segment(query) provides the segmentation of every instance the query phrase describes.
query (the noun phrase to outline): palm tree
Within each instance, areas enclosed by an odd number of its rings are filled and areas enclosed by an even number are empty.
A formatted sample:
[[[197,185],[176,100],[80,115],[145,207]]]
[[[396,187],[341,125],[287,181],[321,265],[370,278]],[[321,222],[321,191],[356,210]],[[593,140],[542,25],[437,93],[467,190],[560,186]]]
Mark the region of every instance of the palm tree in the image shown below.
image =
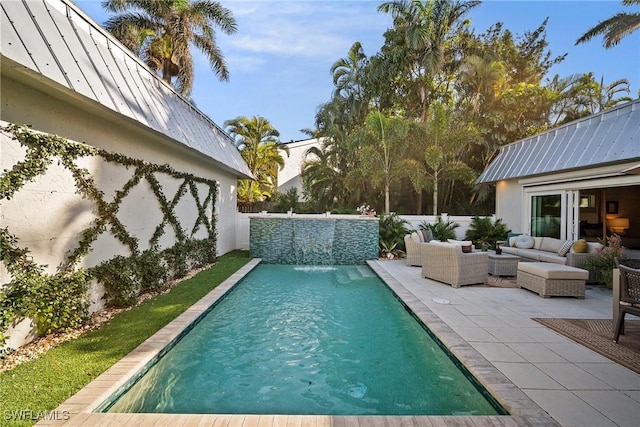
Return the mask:
[[[330,71],[333,79],[334,87],[331,103],[333,107],[341,108],[341,115],[344,115],[345,123],[349,127],[361,124],[367,114],[369,97],[363,85],[365,79],[367,67],[369,63],[360,42],[355,42],[350,49],[347,56],[336,61],[331,67]]]
[[[434,102],[430,112],[430,118],[426,128],[426,140],[427,146],[424,150],[424,162],[420,162],[415,159],[407,159],[404,165],[408,176],[415,190],[419,194],[425,189],[432,189],[433,215],[439,215],[440,190],[445,180],[451,183],[458,182],[471,185],[476,177],[476,172],[462,160],[465,151],[471,150],[479,138],[476,132],[466,126],[461,126],[462,121],[454,119],[451,112],[446,110],[445,106],[439,102]]]
[[[224,125],[229,133],[234,137],[236,146],[240,151],[241,155],[254,176],[255,180],[240,180],[238,188],[238,202],[246,204],[252,204],[263,201],[272,196],[277,188],[277,169],[284,167],[284,159],[279,151],[288,152],[288,147],[283,143],[279,141],[279,132],[265,118],[253,116],[251,119],[241,116],[234,119],[225,121]]]
[[[504,85],[507,78],[505,64],[499,61],[490,61],[475,55],[473,55],[464,60],[460,68],[459,81],[462,86],[466,87],[469,94],[469,103],[473,112],[478,113],[483,99],[493,101],[499,94]]]
[[[557,100],[553,106],[553,125],[562,124],[612,108],[621,103],[633,100],[628,96],[630,92],[628,79],[618,79],[605,86],[603,77],[599,83],[595,80],[593,73],[585,73],[562,78],[556,75],[549,84],[549,88],[557,93]]]
[[[402,160],[404,159],[404,153],[405,143],[409,128],[408,121],[399,117],[390,117],[379,111],[370,112],[365,120],[363,138],[364,143],[360,153],[363,168],[366,175],[368,175],[374,188],[382,187],[384,194],[384,213],[390,213],[390,193],[391,185],[403,176]]]
[[[333,165],[334,155],[331,150],[331,146],[323,144],[319,147],[311,147],[305,154],[305,159],[302,166],[301,177],[302,175],[305,196],[314,206],[318,211],[323,211],[330,210],[336,198],[338,192],[336,176],[338,172]]]
[[[233,34],[237,31],[236,23],[231,11],[221,6],[219,2],[207,0],[105,0],[102,4],[106,10],[115,13],[105,24],[105,28],[127,47],[138,54],[150,67],[158,72],[167,83],[171,84],[174,77],[176,78],[174,87],[184,96],[189,96],[192,90],[194,73],[193,59],[190,48],[195,47],[206,56],[212,69],[219,79],[225,81],[229,80],[229,72],[221,51],[216,44],[214,27],[217,27],[226,34]]]
[[[354,92],[361,93],[362,89],[360,85],[361,73],[367,64],[367,58],[363,51],[362,46],[360,42],[355,42],[350,49],[347,56],[336,61],[332,66],[330,70],[335,88],[335,93],[346,92]]]
[[[462,23],[462,18],[473,8],[480,5],[481,1],[471,0],[394,0],[383,3],[378,7],[378,11],[391,14],[394,20],[394,26],[404,34],[404,42],[411,55],[415,55],[418,69],[416,71],[419,75],[416,80],[420,82],[418,93],[421,111],[421,121],[427,120],[429,106],[435,94],[431,92],[434,77],[438,75],[443,69],[448,56],[447,52],[451,47],[450,38]]]
[[[576,41],[576,45],[587,42],[596,36],[600,35],[604,35],[603,46],[608,49],[617,45],[621,39],[631,34],[640,28],[640,13],[630,13],[620,12],[615,15],[599,23],[590,29]],[[626,6],[640,5],[640,0],[623,0],[622,4]]]

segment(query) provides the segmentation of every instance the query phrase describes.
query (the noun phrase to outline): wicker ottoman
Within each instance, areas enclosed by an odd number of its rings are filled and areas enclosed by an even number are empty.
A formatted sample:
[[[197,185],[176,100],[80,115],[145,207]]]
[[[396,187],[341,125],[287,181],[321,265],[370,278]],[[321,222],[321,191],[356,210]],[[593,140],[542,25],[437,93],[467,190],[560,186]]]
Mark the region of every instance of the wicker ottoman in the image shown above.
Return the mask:
[[[518,264],[521,258],[515,255],[503,253],[499,255],[492,251],[489,251],[488,256],[488,271],[490,275],[497,276],[516,276]]]
[[[540,262],[519,262],[517,272],[517,282],[518,286],[538,293],[541,297],[546,298],[553,296],[568,296],[584,298],[585,294],[585,283],[589,276],[589,272],[579,268],[552,263]]]

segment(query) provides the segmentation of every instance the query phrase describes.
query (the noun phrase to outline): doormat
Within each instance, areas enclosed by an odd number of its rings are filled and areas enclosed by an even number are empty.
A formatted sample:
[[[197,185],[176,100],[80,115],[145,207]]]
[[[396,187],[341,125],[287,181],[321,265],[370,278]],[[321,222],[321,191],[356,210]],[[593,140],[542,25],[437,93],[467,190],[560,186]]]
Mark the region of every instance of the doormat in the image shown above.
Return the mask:
[[[491,287],[512,288],[519,288],[517,281],[515,277],[505,277],[489,275],[487,286]]]
[[[609,359],[635,372],[640,374],[640,321],[625,320],[625,334],[621,335],[618,343],[613,343],[613,333],[614,327],[612,319],[570,319],[548,318],[535,318],[534,320]]]

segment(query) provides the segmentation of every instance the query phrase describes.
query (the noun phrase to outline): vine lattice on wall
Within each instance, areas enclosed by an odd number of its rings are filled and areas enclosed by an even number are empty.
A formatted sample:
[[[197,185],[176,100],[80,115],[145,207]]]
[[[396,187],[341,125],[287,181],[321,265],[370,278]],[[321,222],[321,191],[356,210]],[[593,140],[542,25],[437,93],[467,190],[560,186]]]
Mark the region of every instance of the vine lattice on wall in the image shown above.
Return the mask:
[[[24,126],[8,125],[0,129],[27,150],[24,159],[0,175],[0,200],[9,200],[29,182],[46,173],[49,166],[56,160],[71,173],[78,193],[95,204],[95,221],[81,233],[76,246],[67,254],[57,273],[52,275],[43,274],[44,268],[30,260],[28,248],[21,248],[8,226],[0,230],[0,241],[3,261],[13,279],[0,290],[0,344],[5,341],[4,331],[15,321],[25,317],[35,318],[40,334],[77,326],[87,318],[88,302],[88,282],[92,276],[104,285],[107,305],[125,305],[133,303],[139,292],[155,287],[162,287],[168,276],[181,277],[193,266],[215,262],[217,234],[214,214],[208,217],[207,210],[215,211],[218,187],[217,182],[174,170],[171,166],[154,164],[67,140],[58,136],[35,132]],[[141,252],[139,239],[130,233],[117,215],[122,203],[133,189],[144,180],[148,183],[162,213],[162,219],[147,243],[148,249]],[[77,165],[79,158],[98,156],[104,161],[134,170],[133,176],[116,192],[112,201],[108,202],[89,171]],[[87,254],[102,233],[110,233],[131,252],[128,258],[120,256],[107,260],[87,272],[76,267]],[[184,228],[174,210],[187,193],[195,200],[196,220],[190,231]],[[69,304],[62,304],[62,313],[53,313],[45,307],[60,306],[60,301],[52,301],[50,297],[54,288],[65,284],[69,285],[65,297],[70,300]],[[161,173],[181,183],[172,199],[167,198],[158,179]],[[169,225],[175,235],[175,245],[162,251],[158,249],[160,240]],[[201,229],[205,229],[207,238],[202,239],[194,238]],[[207,193],[202,201],[197,186],[207,188]]]

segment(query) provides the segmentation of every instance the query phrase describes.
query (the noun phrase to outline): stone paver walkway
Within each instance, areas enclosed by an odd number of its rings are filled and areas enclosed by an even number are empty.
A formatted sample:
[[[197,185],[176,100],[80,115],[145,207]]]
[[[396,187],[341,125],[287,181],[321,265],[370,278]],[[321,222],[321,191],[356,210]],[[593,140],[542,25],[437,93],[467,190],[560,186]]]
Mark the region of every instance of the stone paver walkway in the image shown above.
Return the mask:
[[[563,426],[637,426],[640,422],[640,376],[532,320],[532,318],[597,318],[610,319],[612,315],[611,291],[598,287],[588,287],[584,300],[573,298],[541,298],[536,294],[522,289],[469,286],[455,289],[447,285],[421,278],[419,268],[405,266],[402,261],[379,261],[375,263],[399,282],[519,388]]]

